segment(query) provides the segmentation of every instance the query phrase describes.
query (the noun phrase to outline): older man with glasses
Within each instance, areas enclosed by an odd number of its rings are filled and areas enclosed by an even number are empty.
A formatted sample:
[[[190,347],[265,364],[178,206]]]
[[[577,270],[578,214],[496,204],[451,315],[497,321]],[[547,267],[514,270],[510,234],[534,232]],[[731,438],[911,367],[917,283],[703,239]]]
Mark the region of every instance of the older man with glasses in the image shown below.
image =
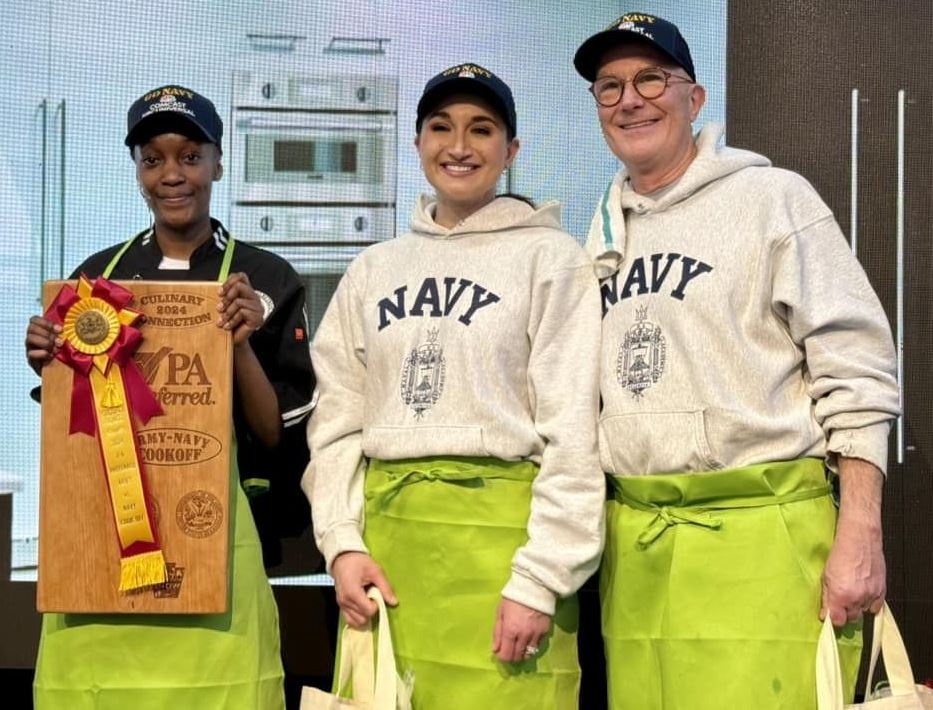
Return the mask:
[[[584,42],[575,55],[576,70],[589,81],[606,143],[623,164],[599,202],[587,241],[602,283],[603,310],[601,456],[612,494],[607,506],[607,541],[600,582],[611,708],[657,709],[784,708],[803,710],[816,707],[814,664],[821,619],[828,614],[835,624],[851,699],[859,661],[862,613],[879,609],[886,593],[880,510],[890,422],[899,412],[894,350],[885,313],[827,206],[804,179],[751,152],[720,146],[721,127],[706,125],[695,138],[691,127],[705,101],[687,44],[675,25],[647,13],[628,13]]]

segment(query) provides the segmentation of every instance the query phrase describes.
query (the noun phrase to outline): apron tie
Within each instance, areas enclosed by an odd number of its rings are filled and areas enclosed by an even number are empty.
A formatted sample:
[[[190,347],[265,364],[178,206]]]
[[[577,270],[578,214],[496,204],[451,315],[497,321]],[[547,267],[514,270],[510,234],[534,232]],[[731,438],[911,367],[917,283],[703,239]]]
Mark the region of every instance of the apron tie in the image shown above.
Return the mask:
[[[462,484],[475,480],[479,481],[475,486],[483,485],[479,479],[490,477],[481,475],[474,470],[452,471],[432,468],[425,470],[411,470],[398,474],[391,474],[387,481],[366,491],[366,498],[379,500],[380,506],[384,507],[406,486],[421,482],[434,482],[439,481],[458,484]]]
[[[670,527],[677,524],[690,524],[717,530],[721,527],[722,521],[705,512],[692,512],[686,508],[678,508],[667,506],[660,506],[656,515],[639,535],[636,541],[639,548],[643,549],[649,546]]]
[[[367,488],[364,496],[370,500],[377,500],[380,508],[384,508],[402,489],[410,485],[422,482],[441,482],[478,488],[485,486],[485,479],[499,479],[523,481],[532,481],[537,473],[537,467],[524,461],[521,465],[512,465],[502,466],[495,470],[484,469],[475,465],[462,466],[453,470],[447,467],[416,468],[387,472],[387,479],[384,483]]]
[[[639,549],[645,549],[661,536],[669,527],[679,524],[689,524],[717,531],[722,525],[722,520],[711,515],[709,511],[745,509],[787,504],[830,495],[831,487],[826,481],[813,487],[790,491],[782,494],[759,492],[746,496],[721,498],[707,504],[690,506],[663,505],[629,495],[624,489],[623,478],[607,474],[607,497],[618,502],[636,509],[648,512],[654,512],[655,516],[635,540]]]

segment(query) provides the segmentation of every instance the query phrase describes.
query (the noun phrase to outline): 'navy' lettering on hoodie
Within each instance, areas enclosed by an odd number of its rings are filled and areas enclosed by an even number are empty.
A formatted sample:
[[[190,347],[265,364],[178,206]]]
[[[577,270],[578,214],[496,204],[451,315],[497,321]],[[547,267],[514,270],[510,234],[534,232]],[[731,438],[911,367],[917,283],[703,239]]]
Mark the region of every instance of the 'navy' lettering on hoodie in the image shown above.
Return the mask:
[[[427,317],[440,317],[449,316],[460,302],[468,288],[473,288],[468,300],[462,300],[458,321],[469,326],[476,312],[501,300],[498,295],[467,279],[452,277],[443,277],[443,300],[436,278],[429,277],[423,280],[411,304],[410,308],[406,308],[407,285],[395,289],[394,296],[381,299],[377,304],[379,315],[379,331],[391,324],[390,318],[401,320],[408,316]]]
[[[634,295],[641,295],[661,292],[675,262],[680,262],[679,282],[668,295],[679,300],[684,300],[687,287],[696,277],[713,270],[712,266],[694,258],[675,253],[655,253],[650,256],[650,274],[645,258],[639,257],[633,260],[625,277],[620,292],[619,281],[622,274],[618,272],[602,282],[601,287],[603,311],[604,316],[611,306]]]

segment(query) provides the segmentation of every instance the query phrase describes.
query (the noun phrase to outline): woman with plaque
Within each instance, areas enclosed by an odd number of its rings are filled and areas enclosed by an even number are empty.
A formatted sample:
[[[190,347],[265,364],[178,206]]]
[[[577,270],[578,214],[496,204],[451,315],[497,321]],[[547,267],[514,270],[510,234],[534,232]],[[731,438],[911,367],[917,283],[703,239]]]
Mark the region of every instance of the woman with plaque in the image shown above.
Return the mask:
[[[429,81],[418,104],[415,141],[424,174],[436,194],[421,196],[413,209],[410,233],[367,248],[348,268],[319,327],[313,347],[319,402],[308,426],[312,460],[302,483],[313,505],[316,540],[335,582],[337,600],[346,623],[358,627],[376,611],[365,589],[375,584],[387,600],[399,671],[413,686],[412,705],[420,710],[577,708],[578,685],[576,590],[596,568],[602,542],[604,481],[596,454],[597,376],[600,323],[599,294],[591,263],[574,239],[562,231],[556,202],[536,208],[522,199],[496,195],[497,182],[518,154],[515,106],[510,88],[491,72],[473,63],[447,69]]]
[[[283,258],[235,240],[210,213],[211,185],[222,177],[222,123],[211,101],[181,86],[165,86],[146,93],[129,108],[126,142],[134,161],[140,192],[152,214],[152,225],[132,238],[87,258],[73,274],[119,280],[218,281],[221,294],[217,325],[233,334],[234,426],[239,458],[269,456],[282,439],[284,427],[300,422],[310,412],[313,382],[304,309],[305,293],[297,274]],[[259,539],[238,477],[235,455],[231,465],[231,544],[229,605],[226,614],[44,614],[33,696],[37,708],[273,708],[284,708],[277,608],[263,568]],[[27,360],[38,373],[64,346],[62,326],[39,316],[31,318],[26,337]]]

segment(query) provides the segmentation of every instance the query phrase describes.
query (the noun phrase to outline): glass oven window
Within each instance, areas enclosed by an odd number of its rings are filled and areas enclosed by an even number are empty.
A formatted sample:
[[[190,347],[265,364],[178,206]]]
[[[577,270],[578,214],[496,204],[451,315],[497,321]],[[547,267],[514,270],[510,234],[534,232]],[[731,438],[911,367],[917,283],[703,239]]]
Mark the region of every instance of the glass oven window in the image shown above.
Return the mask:
[[[351,184],[377,184],[383,182],[384,148],[381,136],[365,133],[358,136],[338,135],[334,136],[307,138],[265,134],[246,134],[245,139],[244,175],[246,184],[269,184],[280,183],[307,184],[312,180],[316,183]]]
[[[288,172],[304,172],[354,174],[357,172],[357,143],[350,141],[336,141],[326,142],[322,141],[276,140],[273,147],[273,169],[275,173]]]

